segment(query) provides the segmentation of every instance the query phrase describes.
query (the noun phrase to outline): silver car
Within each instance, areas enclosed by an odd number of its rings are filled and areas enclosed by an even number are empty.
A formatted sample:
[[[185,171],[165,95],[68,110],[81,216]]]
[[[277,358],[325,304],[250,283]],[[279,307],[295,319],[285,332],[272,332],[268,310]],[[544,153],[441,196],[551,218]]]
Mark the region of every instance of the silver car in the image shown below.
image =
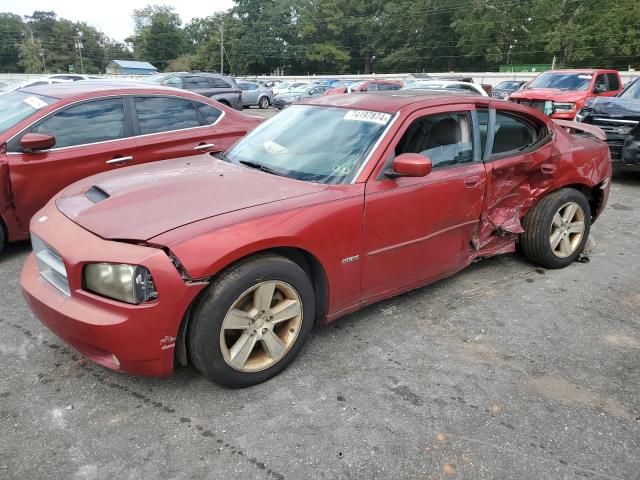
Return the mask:
[[[257,83],[243,81],[237,83],[242,92],[242,102],[244,107],[257,106],[262,109],[266,109],[273,104],[273,94],[271,89]]]

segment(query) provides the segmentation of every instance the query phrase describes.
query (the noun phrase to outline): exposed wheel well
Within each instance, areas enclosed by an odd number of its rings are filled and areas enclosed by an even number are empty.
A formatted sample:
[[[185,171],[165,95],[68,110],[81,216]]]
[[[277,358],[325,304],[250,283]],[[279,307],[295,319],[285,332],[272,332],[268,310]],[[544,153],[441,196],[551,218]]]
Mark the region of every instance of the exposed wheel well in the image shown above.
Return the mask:
[[[227,101],[222,99],[220,100],[216,100],[220,103],[226,106],[230,107],[230,103]]]
[[[565,188],[572,188],[578,190],[584,194],[588,201],[591,212],[592,220],[595,220],[599,215],[603,207],[603,202],[604,192],[602,188],[602,183],[601,183],[591,187],[581,184],[566,185]]]
[[[259,255],[271,253],[277,254],[287,258],[295,263],[302,268],[311,280],[314,289],[316,302],[316,323],[325,317],[328,304],[328,281],[324,269],[319,261],[312,254],[305,250],[293,247],[279,247],[255,252],[232,263],[210,278],[209,282],[213,281],[218,277],[240,263],[246,262]],[[186,346],[187,331],[189,327],[190,318],[195,306],[201,300],[206,289],[203,289],[201,294],[195,298],[185,313],[178,329],[176,342],[175,361],[182,365],[186,365],[188,361]]]

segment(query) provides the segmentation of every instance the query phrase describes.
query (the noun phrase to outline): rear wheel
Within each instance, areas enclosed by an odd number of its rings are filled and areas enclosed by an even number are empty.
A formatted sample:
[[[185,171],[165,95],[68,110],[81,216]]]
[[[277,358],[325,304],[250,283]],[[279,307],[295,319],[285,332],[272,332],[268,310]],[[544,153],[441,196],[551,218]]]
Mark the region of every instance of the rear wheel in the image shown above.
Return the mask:
[[[260,109],[266,109],[270,106],[270,102],[268,97],[264,96],[259,99],[258,105]]]
[[[300,351],[314,323],[315,301],[313,287],[305,272],[295,263],[278,255],[264,255],[239,264],[230,270],[208,288],[195,310],[189,333],[189,349],[192,362],[203,375],[219,383],[236,388],[248,387],[265,381],[284,370]]]
[[[567,266],[577,259],[583,250],[589,236],[591,223],[591,214],[589,204],[583,193],[575,189],[567,188],[553,193],[545,197],[527,213],[522,222],[525,231],[521,236],[521,242],[523,251],[530,260],[546,268],[562,268]]]

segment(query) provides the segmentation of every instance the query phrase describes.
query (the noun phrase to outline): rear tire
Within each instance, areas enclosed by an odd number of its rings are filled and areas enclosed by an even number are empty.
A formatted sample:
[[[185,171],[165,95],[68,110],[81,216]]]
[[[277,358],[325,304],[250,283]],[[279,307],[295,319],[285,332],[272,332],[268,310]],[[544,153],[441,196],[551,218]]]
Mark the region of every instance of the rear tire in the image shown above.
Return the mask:
[[[258,105],[260,109],[266,109],[270,106],[270,102],[268,97],[264,96],[260,98],[258,102]]]
[[[522,225],[525,231],[520,238],[523,252],[528,259],[546,268],[555,269],[564,268],[576,260],[582,252],[589,236],[591,223],[591,213],[589,204],[584,194],[577,190],[570,188],[565,188],[552,193],[541,199],[523,218]]]
[[[315,313],[315,296],[311,282],[304,270],[287,258],[272,254],[266,254],[249,259],[234,266],[208,287],[195,308],[188,334],[188,349],[192,363],[206,377],[218,383],[234,388],[244,388],[264,382],[284,370],[298,354],[313,326]]]

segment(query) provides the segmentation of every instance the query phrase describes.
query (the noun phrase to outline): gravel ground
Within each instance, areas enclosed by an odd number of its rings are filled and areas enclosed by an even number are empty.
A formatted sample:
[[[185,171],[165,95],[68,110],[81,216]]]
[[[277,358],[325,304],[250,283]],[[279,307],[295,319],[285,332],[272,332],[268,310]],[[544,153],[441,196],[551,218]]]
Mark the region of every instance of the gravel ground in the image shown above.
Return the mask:
[[[138,378],[109,371],[82,359],[44,328],[28,311],[18,288],[19,271],[29,249],[27,244],[12,245],[0,261],[0,356],[3,366],[0,382],[0,479],[138,479],[142,478],[201,479],[390,479],[640,479],[640,259],[636,242],[640,234],[640,175],[624,174],[614,180],[609,208],[592,229],[598,243],[589,263],[577,263],[562,271],[544,271],[513,254],[482,261],[453,277],[372,306],[325,327],[315,329],[300,356],[286,372],[267,383],[241,391],[228,390],[203,380],[191,367],[181,368],[169,379]],[[250,114],[265,114],[252,108]]]

